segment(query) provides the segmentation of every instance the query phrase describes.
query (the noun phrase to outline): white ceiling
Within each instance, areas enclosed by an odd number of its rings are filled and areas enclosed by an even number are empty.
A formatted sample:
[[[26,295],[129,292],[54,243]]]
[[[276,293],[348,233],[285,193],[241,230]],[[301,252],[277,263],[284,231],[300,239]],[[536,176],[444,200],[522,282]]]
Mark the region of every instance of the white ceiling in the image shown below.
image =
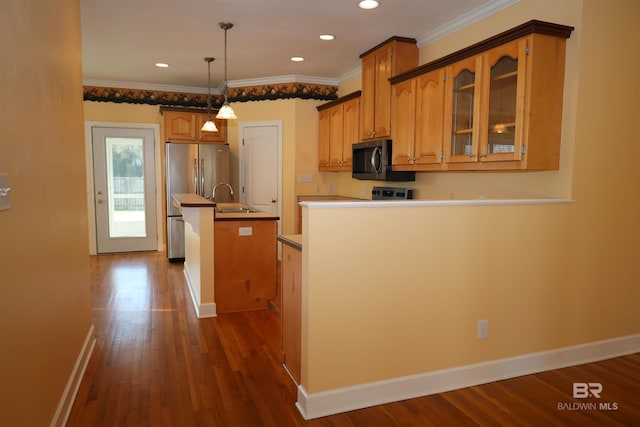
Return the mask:
[[[381,7],[368,11],[359,9],[355,0],[81,0],[83,75],[86,84],[145,89],[175,89],[207,92],[207,65],[202,57],[211,56],[217,59],[211,64],[212,86],[218,87],[224,76],[224,32],[217,24],[222,21],[234,23],[234,27],[228,31],[228,76],[231,86],[298,81],[334,84],[359,70],[360,62],[359,55],[392,36],[414,37],[421,44],[493,13],[519,0],[380,0]],[[321,41],[318,36],[325,33],[335,34],[335,41]],[[306,61],[298,63],[290,62],[290,56],[304,56]],[[156,61],[170,63],[168,69],[155,68]]]

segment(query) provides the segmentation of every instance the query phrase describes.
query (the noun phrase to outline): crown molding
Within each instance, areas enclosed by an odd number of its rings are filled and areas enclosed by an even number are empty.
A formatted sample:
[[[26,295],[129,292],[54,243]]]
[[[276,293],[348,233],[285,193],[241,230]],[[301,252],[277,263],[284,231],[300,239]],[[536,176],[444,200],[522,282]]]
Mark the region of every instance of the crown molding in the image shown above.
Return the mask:
[[[334,86],[338,86],[338,79],[312,76],[298,75],[282,75],[280,76],[276,76],[252,79],[231,80],[227,83],[229,87],[241,87],[256,86],[291,83],[305,83],[323,85]]]
[[[443,38],[498,12],[508,7],[520,2],[520,0],[493,0],[462,15],[416,38],[418,47],[420,48],[439,39]]]

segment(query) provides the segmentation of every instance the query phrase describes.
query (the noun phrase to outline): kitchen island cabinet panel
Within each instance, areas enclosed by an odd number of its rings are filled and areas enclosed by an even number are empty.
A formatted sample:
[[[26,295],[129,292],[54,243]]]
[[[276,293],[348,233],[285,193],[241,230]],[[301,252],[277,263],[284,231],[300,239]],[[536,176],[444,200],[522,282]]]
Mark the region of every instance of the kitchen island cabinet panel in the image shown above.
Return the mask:
[[[215,270],[214,279],[216,310],[220,313],[268,308],[268,302],[276,297],[277,253],[277,220],[258,220],[215,220],[214,225],[214,248]]]

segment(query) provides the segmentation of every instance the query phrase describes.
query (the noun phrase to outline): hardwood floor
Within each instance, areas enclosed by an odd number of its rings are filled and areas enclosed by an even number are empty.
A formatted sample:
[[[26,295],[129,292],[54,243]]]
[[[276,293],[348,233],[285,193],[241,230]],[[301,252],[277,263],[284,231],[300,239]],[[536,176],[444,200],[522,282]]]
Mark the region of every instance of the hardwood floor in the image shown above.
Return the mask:
[[[185,427],[208,426],[310,426],[319,427],[398,426],[640,426],[640,354],[518,378],[306,421],[302,419],[295,407],[296,389],[281,365],[279,314],[270,310],[223,314],[216,318],[196,319],[180,264],[169,264],[162,253],[103,255],[92,258],[93,310],[97,343],[68,422],[69,427],[110,426],[166,426]],[[603,385],[601,399],[572,399],[573,382],[597,382]],[[610,404],[611,411],[600,408],[602,403]]]

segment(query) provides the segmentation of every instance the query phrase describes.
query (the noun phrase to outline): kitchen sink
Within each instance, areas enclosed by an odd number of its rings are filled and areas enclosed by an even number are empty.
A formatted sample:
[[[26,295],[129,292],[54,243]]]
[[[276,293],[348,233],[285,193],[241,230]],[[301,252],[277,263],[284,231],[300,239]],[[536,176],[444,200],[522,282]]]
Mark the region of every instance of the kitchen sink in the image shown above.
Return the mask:
[[[217,211],[219,213],[256,213],[257,211],[252,209],[246,208],[247,209],[241,208],[242,209],[234,208],[218,208]]]
[[[238,204],[221,204],[216,207],[216,211],[219,213],[254,213],[258,212],[258,211],[247,206]]]

